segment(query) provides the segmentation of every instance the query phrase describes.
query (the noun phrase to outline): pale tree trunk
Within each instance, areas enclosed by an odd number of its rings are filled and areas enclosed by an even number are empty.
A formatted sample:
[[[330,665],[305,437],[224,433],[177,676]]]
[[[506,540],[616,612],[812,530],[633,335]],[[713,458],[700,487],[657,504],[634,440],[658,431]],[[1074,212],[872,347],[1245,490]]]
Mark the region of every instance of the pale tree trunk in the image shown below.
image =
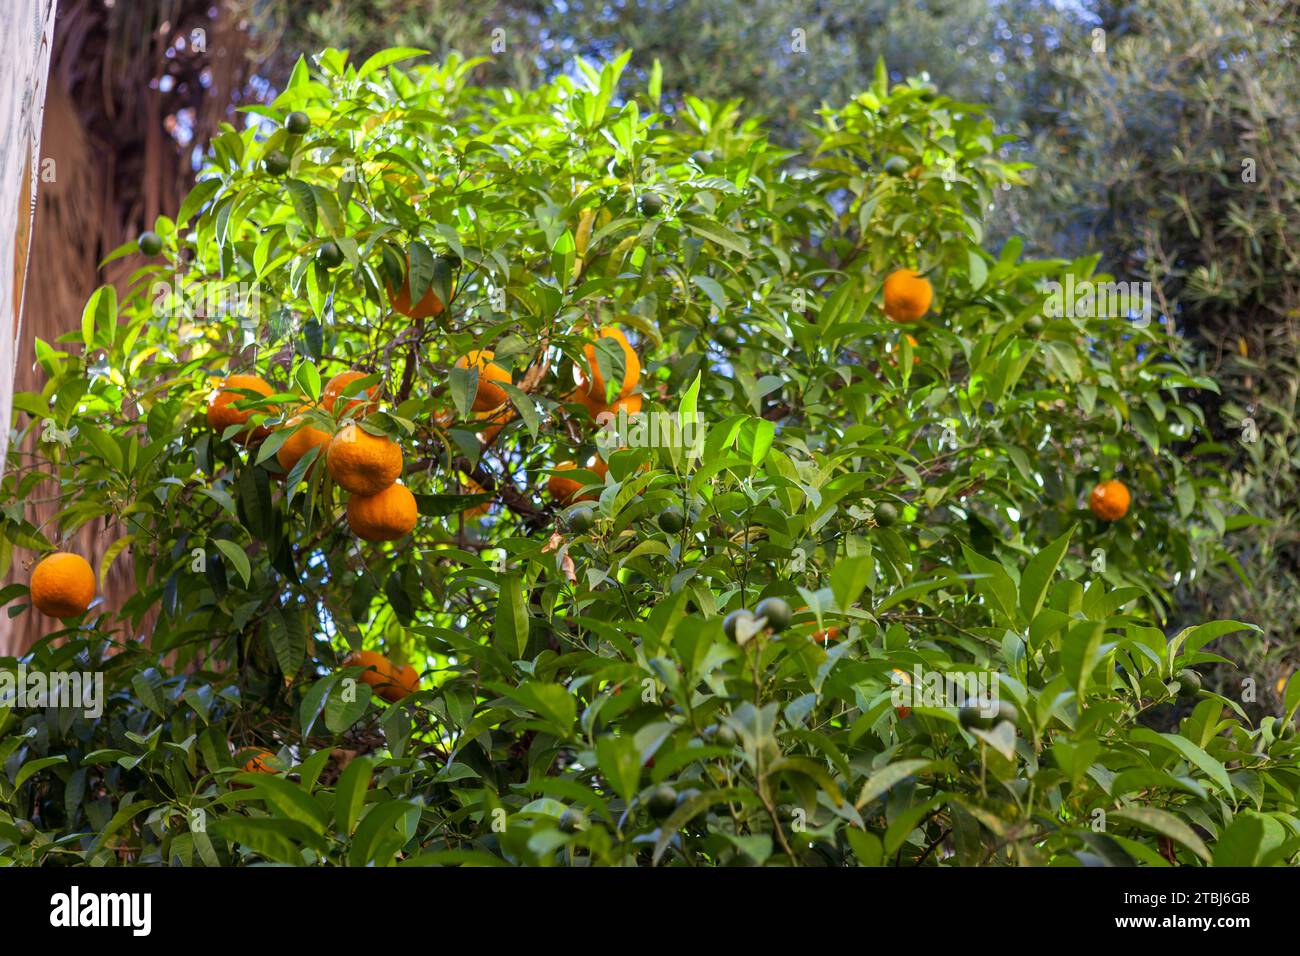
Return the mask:
[[[174,214],[193,179],[190,150],[203,147],[220,122],[235,122],[230,110],[248,74],[248,41],[239,7],[231,0],[132,0],[106,8],[101,0],[60,0],[49,73],[41,160],[53,171],[52,181],[42,182],[36,209],[24,334],[17,344],[16,392],[41,392],[47,381],[34,359],[34,338],[50,342],[78,328],[86,299],[99,284],[123,285],[139,261],[130,256],[100,270],[98,263],[115,248],[152,225],[158,215]],[[25,518],[59,546],[83,555],[97,571],[108,547],[126,532],[111,521],[97,521],[66,535],[54,519],[61,506],[57,483],[45,480],[24,501]],[[0,609],[0,655],[20,653],[59,624],[30,610],[12,620]],[[110,568],[100,595],[104,606],[114,612],[136,591],[136,567],[129,549]],[[14,417],[20,443],[9,455],[9,469],[41,467],[34,453],[41,436],[41,422],[22,412]],[[14,548],[8,562],[0,561],[0,581],[27,581],[38,554]],[[136,623],[121,622],[115,636],[121,641],[148,636],[153,616]],[[183,146],[176,134],[181,113],[193,138]],[[0,0],[3,8],[16,0]],[[159,81],[168,76],[168,90]]]
[[[22,338],[22,320],[36,192],[42,176],[40,143],[45,96],[55,16],[55,0],[7,0],[0,9],[0,423],[10,421],[18,345]],[[8,449],[9,429],[0,429],[0,475]]]

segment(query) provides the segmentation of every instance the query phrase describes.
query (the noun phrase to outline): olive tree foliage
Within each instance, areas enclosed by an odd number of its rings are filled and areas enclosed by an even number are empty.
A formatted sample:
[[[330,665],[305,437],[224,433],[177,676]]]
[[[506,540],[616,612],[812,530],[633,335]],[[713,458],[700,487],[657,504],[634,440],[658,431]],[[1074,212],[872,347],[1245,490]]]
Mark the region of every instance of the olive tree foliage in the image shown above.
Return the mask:
[[[47,386],[16,398],[20,428],[54,427],[40,462],[14,461],[3,480],[6,551],[42,551],[75,526],[116,517],[135,562],[138,592],[119,612],[96,606],[33,649],[26,668],[100,670],[109,689],[103,715],[42,708],[0,710],[0,858],[22,862],[698,865],[1283,864],[1300,855],[1295,680],[1276,712],[1252,722],[1234,697],[1196,689],[1189,671],[1218,659],[1206,645],[1249,624],[1212,620],[1166,635],[1172,586],[1220,561],[1226,502],[1212,469],[1197,469],[1206,425],[1190,396],[1214,385],[1189,370],[1160,322],[1045,308],[1049,282],[1100,280],[1094,259],[1024,260],[1018,240],[988,247],[984,219],[994,191],[1022,180],[985,112],[917,82],[891,83],[884,66],[845,104],[823,110],[799,149],[778,147],[737,105],[690,96],[666,115],[660,74],[616,100],[627,56],[520,90],[472,86],[472,60],[401,70],[402,48],[358,62],[333,49],[300,63],[259,126],[225,129],[178,217],[158,221],[163,256],[141,262],[127,293],[96,292],[75,334],[37,347]],[[400,542],[360,543],[342,517],[344,501],[312,451],[287,475],[275,473],[286,420],[319,397],[323,380],[348,367],[370,374],[381,393],[364,426],[400,441],[421,520]],[[608,325],[622,327],[638,353],[648,430],[608,438],[571,397],[576,369],[594,360],[608,383],[624,378],[621,349],[583,349]],[[247,448],[211,431],[202,412],[213,383],[232,371],[263,374],[276,393],[250,402],[272,434]],[[477,381],[454,360],[484,347],[511,373],[508,413],[489,437],[471,407]],[[342,657],[361,646],[417,667],[423,687],[395,705],[379,700]],[[903,266],[924,272],[935,287],[930,313],[903,328],[882,314],[883,278]],[[556,464],[607,458],[607,474],[583,469],[592,521],[544,491]],[[57,529],[25,522],[22,499],[41,471],[58,477],[63,505]],[[1003,707],[1000,720],[964,720],[943,682],[964,676]],[[1129,515],[1107,524],[1087,511],[1089,489],[1112,477],[1133,490]],[[432,289],[448,308],[421,321],[394,310],[387,288],[404,270],[414,301]],[[778,597],[793,613],[725,620]],[[273,774],[240,771],[255,750],[271,750]],[[9,613],[30,613],[21,585],[4,594]],[[312,127],[293,137],[280,124],[296,109]],[[191,305],[257,292],[199,316]],[[273,150],[291,158],[282,176],[265,169]]]
[[[1229,540],[1238,565],[1231,575],[1217,575],[1191,590],[1197,608],[1216,607],[1259,623],[1265,631],[1238,646],[1251,663],[1265,668],[1270,702],[1296,666],[1294,637],[1300,624],[1300,540],[1297,536],[1297,320],[1300,298],[1300,123],[1294,106],[1300,87],[1299,17],[1295,5],[1271,0],[1148,1],[1098,5],[1098,43],[1085,38],[1042,62],[1041,88],[1050,89],[1033,141],[1037,185],[1021,201],[1027,229],[1048,248],[1106,250],[1105,267],[1123,277],[1152,281],[1158,308],[1200,352],[1199,364],[1222,385],[1224,400],[1207,402],[1213,432],[1230,454],[1235,495],[1255,519]]]

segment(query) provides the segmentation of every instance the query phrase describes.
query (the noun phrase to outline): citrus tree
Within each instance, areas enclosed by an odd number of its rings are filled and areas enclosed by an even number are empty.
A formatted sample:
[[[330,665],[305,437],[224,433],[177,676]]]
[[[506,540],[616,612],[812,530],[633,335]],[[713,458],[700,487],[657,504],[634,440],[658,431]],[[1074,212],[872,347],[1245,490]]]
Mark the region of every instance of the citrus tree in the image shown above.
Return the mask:
[[[11,613],[47,613],[50,634],[20,662],[29,673],[95,672],[104,678],[103,710],[25,707],[0,710],[0,855],[16,862],[827,865],[1286,863],[1300,856],[1295,681],[1281,713],[1252,726],[1237,701],[1197,688],[1214,639],[1252,625],[1211,621],[1172,636],[1162,631],[1172,586],[1214,564],[1231,514],[1190,391],[1214,387],[1186,371],[1177,341],[1136,312],[1054,308],[1050,283],[1098,281],[1093,261],[1021,261],[1017,242],[984,250],[981,225],[995,191],[1020,182],[983,111],[915,82],[890,87],[882,65],[870,90],[809,124],[805,150],[776,149],[736,102],[660,102],[658,71],[644,90],[619,88],[626,57],[523,92],[469,86],[470,61],[401,70],[402,48],[353,64],[336,49],[299,64],[287,89],[243,130],[225,129],[179,215],[114,255],[140,257],[129,290],[99,289],[65,343],[37,343],[46,389],[17,397],[21,427],[45,429],[40,461],[13,459],[4,481],[4,560],[29,567],[85,522],[108,522],[121,533],[96,570],[60,554],[3,594]],[[92,601],[94,578],[129,552],[138,589],[114,609]],[[25,522],[23,500],[53,476],[63,503],[56,528]]]

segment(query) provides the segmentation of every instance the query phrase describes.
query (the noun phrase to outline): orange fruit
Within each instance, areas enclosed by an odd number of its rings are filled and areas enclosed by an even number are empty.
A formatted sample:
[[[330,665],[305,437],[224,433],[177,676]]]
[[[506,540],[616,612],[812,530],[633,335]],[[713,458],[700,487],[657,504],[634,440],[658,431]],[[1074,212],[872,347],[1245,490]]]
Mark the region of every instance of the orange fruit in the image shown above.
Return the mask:
[[[601,330],[600,338],[613,338],[621,347],[624,357],[624,377],[618,393],[620,397],[628,396],[636,387],[639,381],[641,370],[641,364],[638,356],[621,330],[612,327]],[[582,402],[588,405],[588,400],[602,406],[605,402],[606,388],[603,378],[600,373],[594,344],[588,344],[583,348],[587,361],[587,368],[580,381],[578,391],[587,393],[588,398]]]
[[[511,375],[506,369],[492,362],[495,353],[490,350],[475,350],[458,359],[454,365],[458,368],[467,368],[473,365],[478,371],[477,389],[473,401],[473,409],[477,412],[491,411],[507,401],[508,395],[496,382],[511,383]]]
[[[365,668],[359,676],[361,681],[373,687],[377,688],[388,684],[396,674],[395,669],[387,657],[377,651],[365,650],[351,652],[345,657],[342,663],[343,668],[357,666]]]
[[[578,496],[585,483],[559,474],[549,476],[547,487],[550,494],[560,503],[566,503]],[[563,461],[556,466],[556,471],[567,471],[577,469],[576,463],[570,461]],[[589,494],[582,496],[580,500],[591,500],[595,497]]]
[[[898,363],[897,353],[903,351],[901,342],[890,352],[887,359],[890,365],[897,367]],[[916,338],[909,334],[904,335],[914,351],[913,362],[914,366],[919,364],[919,355],[914,354],[919,344]]]
[[[577,389],[572,397],[586,407],[594,420],[603,425],[610,420],[616,421],[621,411],[629,419],[641,412],[643,403],[643,396],[639,393],[634,393],[617,399],[609,404],[603,404],[592,395]],[[611,416],[603,421],[600,417],[604,415]]]
[[[390,701],[397,701],[419,689],[419,676],[415,669],[408,665],[398,668],[388,658],[376,651],[363,650],[351,653],[343,661],[343,667],[359,666],[366,669],[359,675],[361,681],[371,686],[381,696]]]
[[[462,511],[462,518],[466,521],[472,521],[488,513],[491,503],[486,502],[476,505]],[[488,492],[472,478],[466,477],[463,481],[467,494],[480,495]]]
[[[357,536],[367,541],[390,541],[403,537],[415,527],[418,519],[418,508],[413,494],[403,485],[395,483],[372,495],[353,494],[348,501],[346,511],[349,527]]]
[[[356,495],[374,495],[392,485],[401,474],[403,459],[400,447],[388,437],[372,435],[354,424],[348,424],[333,436],[328,445],[326,459],[329,474],[339,486]]]
[[[888,318],[896,322],[912,322],[918,320],[929,310],[933,296],[933,291],[930,281],[911,269],[899,269],[889,274],[884,283],[884,309]]]
[[[253,773],[263,773],[274,774],[279,772],[268,762],[276,757],[274,753],[266,750],[259,750],[248,760],[244,763],[242,768],[244,772]]]
[[[405,665],[395,671],[389,683],[379,688],[380,695],[390,702],[397,702],[409,695],[418,692],[420,688],[420,680],[418,671],[410,665]]]
[[[335,375],[326,385],[321,398],[321,404],[327,411],[334,412],[337,400],[351,383],[368,376],[370,373],[354,370],[350,370]],[[355,417],[360,417],[375,411],[380,390],[377,383],[363,390],[369,401],[364,402],[360,399],[350,399],[341,413],[345,414],[362,405],[362,411]]]
[[[418,303],[412,304],[410,280],[410,258],[408,253],[401,288],[396,290],[389,280],[385,278],[385,287],[391,306],[395,311],[412,318],[420,319],[437,316],[444,311],[444,305],[431,286],[424,294]]]
[[[505,425],[514,419],[516,414],[513,407],[507,407],[495,412],[480,412],[475,415],[476,420],[490,422],[478,433],[481,442],[486,445],[492,443]]]
[[[891,683],[895,685],[903,684],[911,686],[912,682],[911,675],[900,669],[895,668],[891,670]],[[912,708],[908,706],[897,706],[895,711],[899,719],[904,719],[912,713]]]
[[[305,423],[303,414],[293,416],[282,428],[293,429],[293,433],[284,441],[276,452],[276,460],[286,473],[290,472],[311,449],[327,445],[332,437],[329,433]]]
[[[828,629],[815,631],[811,636],[815,642],[824,646],[839,639],[840,635],[839,629],[834,626]]]
[[[1092,491],[1089,498],[1089,508],[1095,516],[1102,520],[1110,522],[1123,518],[1129,509],[1131,498],[1128,488],[1120,481],[1111,479],[1099,483]]]
[[[30,580],[30,595],[33,606],[47,616],[62,619],[77,617],[86,611],[96,595],[95,576],[89,563],[80,555],[67,552],[55,552],[42,559],[33,570]]]
[[[230,425],[245,425],[255,412],[250,409],[236,409],[234,403],[243,401],[249,397],[236,389],[254,392],[264,397],[273,394],[274,390],[264,379],[255,375],[232,374],[226,377],[209,398],[206,415],[210,426],[221,436]],[[248,431],[239,433],[235,440],[244,443],[261,441],[270,434],[270,429],[262,426],[256,426]],[[279,412],[272,406],[258,411],[267,416]]]

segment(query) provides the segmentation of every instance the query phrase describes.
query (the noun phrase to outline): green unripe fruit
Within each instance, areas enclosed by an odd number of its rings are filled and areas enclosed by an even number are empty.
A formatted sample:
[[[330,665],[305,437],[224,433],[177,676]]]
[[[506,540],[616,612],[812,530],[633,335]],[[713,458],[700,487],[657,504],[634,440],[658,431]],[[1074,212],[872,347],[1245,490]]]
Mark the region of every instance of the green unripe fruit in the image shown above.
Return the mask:
[[[15,821],[15,826],[18,832],[20,838],[20,842],[24,844],[31,842],[34,838],[37,832],[35,827],[30,821],[21,819]]]
[[[581,814],[571,809],[566,809],[561,815],[558,822],[559,831],[569,834],[577,832],[582,826],[583,819]]]
[[[1198,672],[1190,668],[1184,668],[1177,673],[1176,678],[1180,685],[1178,696],[1183,699],[1195,699],[1202,688],[1202,679]]]
[[[651,217],[658,215],[662,210],[664,205],[663,199],[656,194],[647,192],[642,194],[638,201],[638,207],[640,211],[644,216]]]
[[[279,150],[271,150],[265,156],[263,162],[264,168],[270,175],[278,177],[283,175],[290,169],[290,158],[283,152]]]
[[[311,121],[305,112],[295,111],[288,114],[285,123],[285,127],[286,131],[293,135],[302,135],[308,132],[311,127]]]
[[[742,619],[746,619],[752,622],[754,617],[752,613],[745,609],[739,609],[728,614],[724,619],[723,626],[724,634],[732,640],[736,640],[737,623]]]
[[[888,158],[884,164],[884,170],[891,175],[900,176],[908,171],[909,165],[906,159],[898,155],[893,155]]]
[[[147,231],[140,234],[137,241],[139,251],[146,256],[157,256],[162,250],[163,245],[161,237],[156,233],[152,231]]]
[[[895,524],[898,518],[898,509],[891,503],[885,502],[876,506],[874,510],[874,517],[877,525],[881,527],[890,527]]]
[[[650,815],[657,820],[665,819],[670,815],[677,805],[678,795],[675,789],[668,785],[661,785],[653,791],[647,803]]]
[[[685,526],[685,516],[680,507],[670,506],[661,513],[658,518],[658,526],[665,532],[669,534],[678,534]]]
[[[791,623],[793,612],[789,604],[783,599],[776,597],[771,597],[760,602],[755,609],[756,616],[767,619],[767,625],[772,631],[777,632],[785,630]]]
[[[703,150],[696,150],[691,155],[691,159],[697,166],[704,167],[713,162],[713,158],[710,152]]]
[[[734,346],[738,340],[738,331],[732,326],[719,326],[715,333],[715,338],[718,343],[726,347]]]
[[[1026,331],[1033,333],[1041,332],[1044,326],[1042,315],[1035,314],[1026,320],[1024,327]]]
[[[317,253],[317,261],[327,269],[332,269],[342,264],[344,260],[344,256],[342,251],[337,244],[331,241],[327,241],[320,246]]]
[[[579,507],[570,512],[567,518],[568,527],[575,533],[584,533],[588,531],[594,526],[595,518],[593,509],[589,507]]]

